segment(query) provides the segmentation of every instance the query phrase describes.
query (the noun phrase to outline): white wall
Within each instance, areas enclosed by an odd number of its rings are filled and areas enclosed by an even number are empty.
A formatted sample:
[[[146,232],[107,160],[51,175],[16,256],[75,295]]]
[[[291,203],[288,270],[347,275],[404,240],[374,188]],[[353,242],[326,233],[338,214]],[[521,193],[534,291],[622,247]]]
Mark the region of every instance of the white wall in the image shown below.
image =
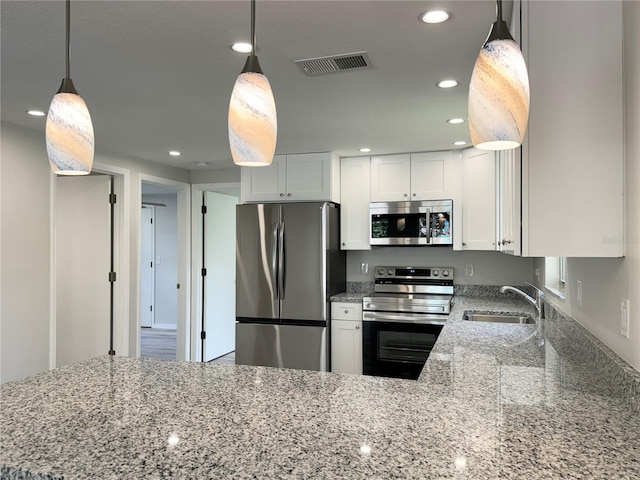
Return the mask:
[[[640,49],[640,1],[624,1],[623,6],[625,89],[625,231],[625,237],[617,240],[624,243],[626,257],[619,259],[596,259],[568,258],[566,277],[567,284],[565,301],[553,297],[555,303],[634,367],[640,371],[640,134]],[[620,335],[620,301],[623,297],[630,299],[630,340]],[[577,280],[583,281],[583,306],[578,308],[576,297]],[[544,273],[544,261],[540,260],[535,263]],[[597,192],[593,199],[597,202]]]
[[[522,285],[526,282],[533,282],[533,259],[529,258],[514,257],[498,252],[486,252],[454,251],[447,247],[381,247],[366,251],[347,251],[347,281],[361,282],[374,280],[374,266],[429,266],[454,267],[454,284],[481,285]],[[360,267],[362,262],[369,262],[369,275],[364,276],[360,274]],[[466,264],[472,264],[474,268],[474,276],[466,277]]]
[[[0,382],[6,382],[46,370],[49,366],[50,283],[50,190],[51,174],[45,146],[44,136],[3,123],[0,127],[1,136],[0,185],[0,230],[0,261],[1,265],[0,284]]]
[[[154,262],[155,272],[155,323],[163,326],[176,328],[178,315],[178,295],[176,287],[178,280],[178,250],[177,227],[177,194],[152,194],[142,196],[143,201],[159,202],[166,205],[166,207],[156,206],[155,211],[155,258]]]
[[[191,170],[190,175],[191,183],[194,184],[223,183],[227,183],[240,182],[241,170],[239,166],[230,166],[229,168],[221,169],[197,170]]]
[[[49,327],[50,323],[51,253],[50,224],[52,220],[50,186],[53,176],[50,172],[44,140],[44,121],[40,131],[34,131],[3,122],[0,126],[2,137],[1,154],[1,213],[0,224],[1,238],[0,311],[0,381],[4,382],[47,370],[50,364]],[[129,177],[129,199],[140,199],[140,175],[145,174],[188,183],[190,175],[188,170],[174,168],[102,151],[96,151],[94,164],[118,167],[127,171]],[[140,212],[139,203],[130,201],[129,272],[118,272],[119,281],[129,278],[131,289],[128,312],[133,316],[137,310],[137,294],[139,281],[137,277]],[[130,344],[135,344],[136,335],[130,335]],[[129,351],[117,351],[119,355]]]

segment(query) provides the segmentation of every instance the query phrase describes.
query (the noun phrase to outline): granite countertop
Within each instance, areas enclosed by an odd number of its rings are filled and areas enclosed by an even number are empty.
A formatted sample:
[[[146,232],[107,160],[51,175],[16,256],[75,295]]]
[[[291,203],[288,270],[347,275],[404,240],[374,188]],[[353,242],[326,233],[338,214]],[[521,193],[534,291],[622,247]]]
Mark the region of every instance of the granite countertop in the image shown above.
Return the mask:
[[[363,298],[371,294],[370,292],[344,292],[330,297],[330,301],[333,302],[358,303],[362,302]]]
[[[130,479],[165,478],[444,479],[640,479],[640,417],[591,364],[588,368],[571,347],[552,345],[543,325],[502,325],[462,321],[463,310],[527,311],[530,307],[520,300],[457,298],[453,311],[418,381],[249,366],[204,364],[161,360],[102,357],[2,385],[0,428],[2,479],[89,478]]]

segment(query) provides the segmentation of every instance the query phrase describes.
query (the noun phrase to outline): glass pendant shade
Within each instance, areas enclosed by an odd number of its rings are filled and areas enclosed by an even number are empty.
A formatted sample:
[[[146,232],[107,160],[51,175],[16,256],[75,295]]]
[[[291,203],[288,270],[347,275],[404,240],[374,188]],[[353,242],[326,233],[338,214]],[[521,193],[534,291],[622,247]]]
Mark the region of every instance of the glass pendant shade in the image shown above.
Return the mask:
[[[94,156],[94,132],[91,118],[85,102],[77,93],[58,92],[54,97],[49,108],[46,124],[46,146],[51,168],[54,173],[60,175],[86,175],[91,172]]]
[[[509,33],[504,21],[495,22],[489,37],[481,49],[473,70],[469,91],[468,106],[470,134],[474,146],[479,149],[490,150],[502,150],[515,148],[521,145],[525,135],[528,121],[530,96],[528,74],[524,58],[520,49]]]
[[[277,136],[277,118],[275,100],[267,77],[261,73],[253,72],[243,72],[238,76],[233,89],[229,106],[228,123],[229,142],[234,163],[241,166],[266,166],[271,164],[275,152]]]

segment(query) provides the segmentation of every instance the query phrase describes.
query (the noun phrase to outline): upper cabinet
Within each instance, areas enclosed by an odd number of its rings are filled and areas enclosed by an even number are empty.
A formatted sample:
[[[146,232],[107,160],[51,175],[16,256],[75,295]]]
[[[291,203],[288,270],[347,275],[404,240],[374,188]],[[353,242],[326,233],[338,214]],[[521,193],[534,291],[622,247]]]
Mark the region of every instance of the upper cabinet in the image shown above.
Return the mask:
[[[522,2],[522,43],[530,77],[531,105],[527,137],[522,150],[523,187],[522,198],[523,221],[522,254],[526,256],[615,257],[624,255],[623,204],[623,124],[622,27],[621,1],[597,2],[530,2]]]
[[[340,166],[339,159],[334,153],[321,153],[278,155],[274,156],[273,162],[270,166],[262,167],[241,167],[241,199],[243,203],[252,202],[314,201],[328,201],[340,203]]]
[[[385,202],[400,201],[454,199],[458,193],[459,164],[454,161],[453,152],[445,151],[371,157],[371,202]]]
[[[472,148],[463,151],[462,162],[462,217],[461,246],[462,250],[496,250],[496,156],[494,151],[484,151]]]
[[[497,249],[501,252],[517,256],[521,254],[521,151],[520,148],[496,152],[496,166],[497,170],[496,187],[497,215],[496,219],[497,225]]]
[[[341,250],[370,250],[370,217],[369,213],[370,193],[370,157],[341,158],[341,206],[340,210],[341,230]]]

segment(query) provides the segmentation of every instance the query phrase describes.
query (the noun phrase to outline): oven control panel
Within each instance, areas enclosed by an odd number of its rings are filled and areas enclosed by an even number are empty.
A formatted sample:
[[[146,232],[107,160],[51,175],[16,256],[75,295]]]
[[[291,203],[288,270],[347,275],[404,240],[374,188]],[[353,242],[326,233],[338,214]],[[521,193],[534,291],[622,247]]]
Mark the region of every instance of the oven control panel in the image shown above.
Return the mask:
[[[393,279],[431,280],[436,279],[453,279],[453,267],[392,267],[378,266],[375,270],[375,279],[383,279],[381,278]]]

